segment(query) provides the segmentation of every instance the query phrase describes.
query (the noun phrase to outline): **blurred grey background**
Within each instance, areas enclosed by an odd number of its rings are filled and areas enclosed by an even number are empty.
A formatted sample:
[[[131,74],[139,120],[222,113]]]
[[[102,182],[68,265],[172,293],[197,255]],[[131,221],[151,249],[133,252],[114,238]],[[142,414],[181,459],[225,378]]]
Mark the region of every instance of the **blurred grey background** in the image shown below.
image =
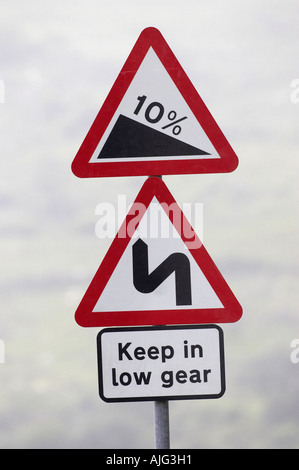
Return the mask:
[[[153,403],[104,403],[98,396],[96,357],[96,329],[83,329],[74,322],[74,312],[111,242],[108,238],[101,240],[95,235],[96,207],[102,201],[116,204],[118,194],[124,194],[132,203],[146,178],[78,179],[71,172],[72,160],[140,33],[145,27],[154,26],[160,30],[237,154],[240,162],[236,171],[230,174],[167,176],[164,180],[178,203],[197,202],[204,204],[204,244],[243,307],[243,317],[238,323],[221,325],[224,331],[227,391],[220,400],[170,401],[171,448],[298,448],[299,416],[299,363],[291,361],[291,341],[299,337],[298,284],[298,134],[299,108],[292,82],[299,77],[298,50],[299,39],[298,26],[299,4],[297,0],[209,0],[151,0],[53,0],[46,2],[35,0],[2,0],[0,7],[0,77],[4,90],[0,105],[1,153],[0,219],[1,241],[0,287],[1,291],[0,338],[5,346],[5,363],[0,363],[0,448],[154,448]]]

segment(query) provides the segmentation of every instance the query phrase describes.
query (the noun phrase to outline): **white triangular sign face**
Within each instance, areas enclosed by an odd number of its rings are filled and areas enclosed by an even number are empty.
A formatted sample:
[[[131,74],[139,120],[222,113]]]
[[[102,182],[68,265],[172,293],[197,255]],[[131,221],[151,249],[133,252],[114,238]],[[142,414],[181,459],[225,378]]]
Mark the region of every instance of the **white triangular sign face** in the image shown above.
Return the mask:
[[[92,312],[117,311],[123,311],[125,306],[126,310],[131,311],[141,310],[194,309],[224,308],[222,304],[188,249],[157,200],[154,197],[131,239],[95,306]],[[176,305],[176,299],[175,270],[151,293],[143,293],[137,290],[132,282],[133,264],[132,254],[134,245],[140,239],[148,246],[148,268],[150,274],[170,256],[174,253],[180,253],[188,258],[190,265],[192,302],[188,305]],[[121,291],[124,295],[119,295]]]
[[[154,28],[147,28],[142,32],[121,71],[79,150],[72,164],[72,171],[80,177],[127,176],[132,175],[177,174],[223,172],[233,171],[238,166],[238,158],[190,81],[160,32]]]
[[[81,302],[74,317],[81,326],[115,326],[210,323],[235,322],[242,316],[242,309],[235,297],[162,180],[156,177],[150,177],[144,184]]]
[[[161,62],[154,50],[150,48],[107,128],[90,161],[97,164],[102,161],[111,162],[135,161],[136,157],[145,158],[149,161],[160,161],[171,156],[172,160],[212,158],[221,158],[204,131]],[[128,138],[131,133],[132,139]]]

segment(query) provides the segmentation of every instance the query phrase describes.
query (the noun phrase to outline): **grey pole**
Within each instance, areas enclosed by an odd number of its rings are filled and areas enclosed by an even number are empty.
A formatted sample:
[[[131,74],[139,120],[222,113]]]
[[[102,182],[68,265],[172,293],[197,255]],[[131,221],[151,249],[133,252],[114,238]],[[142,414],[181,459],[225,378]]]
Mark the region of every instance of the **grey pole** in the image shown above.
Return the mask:
[[[160,400],[154,402],[155,426],[155,441],[156,449],[170,449],[169,424],[169,404],[167,400]]]
[[[169,420],[169,404],[167,400],[158,400],[154,402],[154,417],[155,439],[155,443],[156,449],[170,449]],[[162,175],[154,175],[156,176],[162,179]]]

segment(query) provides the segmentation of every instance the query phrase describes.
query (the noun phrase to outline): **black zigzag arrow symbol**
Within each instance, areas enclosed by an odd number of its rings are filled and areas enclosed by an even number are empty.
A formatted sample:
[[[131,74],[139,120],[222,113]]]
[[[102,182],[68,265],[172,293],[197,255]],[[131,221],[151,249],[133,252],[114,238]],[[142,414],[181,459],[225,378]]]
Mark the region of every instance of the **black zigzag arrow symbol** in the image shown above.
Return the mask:
[[[142,293],[151,293],[174,272],[175,274],[175,283],[176,305],[192,305],[191,292],[191,283],[190,262],[187,256],[182,253],[174,253],[169,256],[156,268],[150,273],[148,271],[148,246],[143,240],[139,239],[134,244],[132,248],[133,254],[133,283],[136,289]]]

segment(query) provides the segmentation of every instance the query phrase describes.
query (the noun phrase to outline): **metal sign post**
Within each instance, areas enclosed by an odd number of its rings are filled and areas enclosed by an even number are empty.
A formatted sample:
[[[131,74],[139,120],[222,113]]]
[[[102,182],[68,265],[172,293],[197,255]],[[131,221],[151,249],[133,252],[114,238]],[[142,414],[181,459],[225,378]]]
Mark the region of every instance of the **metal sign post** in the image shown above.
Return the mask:
[[[169,402],[166,400],[158,400],[154,402],[154,416],[155,422],[154,420],[155,434],[155,443],[156,449],[169,449],[170,447],[169,419]]]

